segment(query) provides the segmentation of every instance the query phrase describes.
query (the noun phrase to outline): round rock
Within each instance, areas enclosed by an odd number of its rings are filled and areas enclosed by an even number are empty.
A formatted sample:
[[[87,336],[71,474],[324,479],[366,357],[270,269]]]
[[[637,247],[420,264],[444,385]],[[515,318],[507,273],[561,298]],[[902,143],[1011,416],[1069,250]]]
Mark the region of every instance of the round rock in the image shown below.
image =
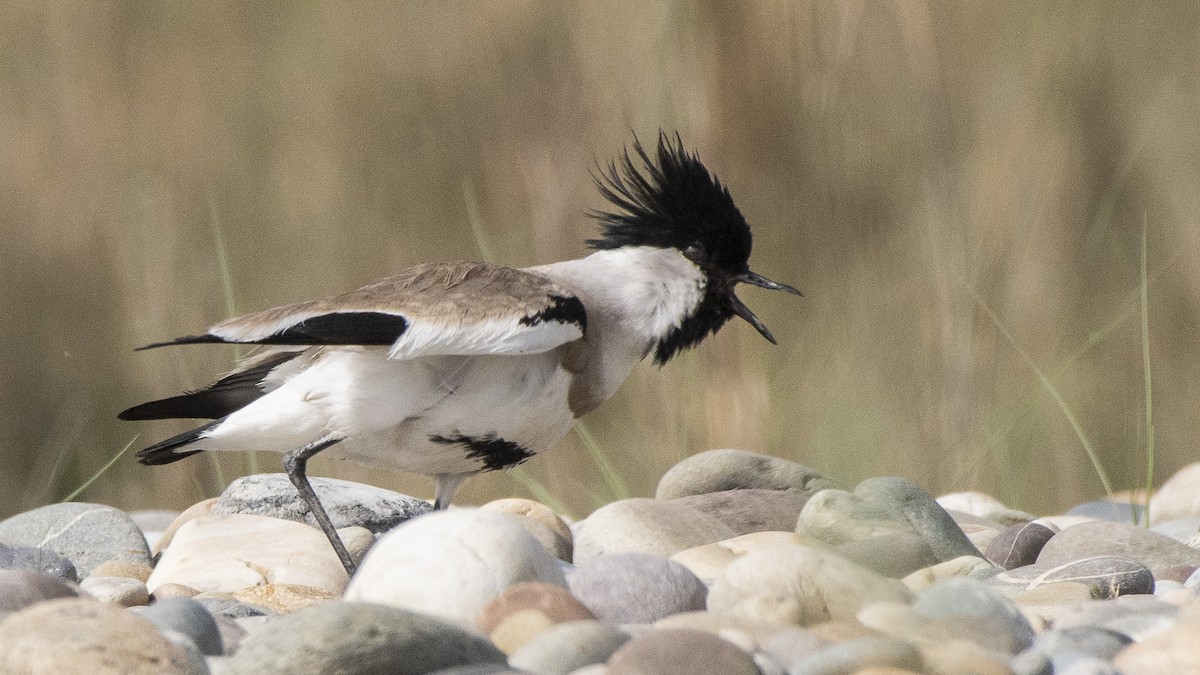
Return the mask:
[[[545,582],[565,588],[566,583],[558,562],[513,516],[478,509],[461,508],[434,512],[405,523],[383,536],[367,556],[345,593],[346,600],[380,603],[472,623],[487,604],[512,585],[522,582]]]
[[[881,669],[885,672],[903,671],[922,672],[924,664],[920,649],[910,642],[892,637],[879,636],[856,638],[814,649],[783,664],[787,673],[851,673],[868,672],[872,669]]]
[[[1154,494],[1150,502],[1150,516],[1152,524],[1187,518],[1200,518],[1200,461],[1183,467],[1167,480]]]
[[[374,533],[385,532],[410,519],[430,511],[432,506],[423,500],[369,485],[338,479],[315,477],[309,480],[335,527],[362,526]],[[259,474],[240,478],[232,482],[222,494],[213,510],[215,514],[253,514],[309,523],[314,529],[318,526],[308,507],[285,474]]]
[[[751,618],[806,625],[834,619],[853,619],[864,604],[879,601],[911,602],[913,595],[900,581],[886,578],[835,554],[801,546],[783,546],[750,553],[729,565],[711,589],[708,598],[708,611],[736,614]]]
[[[122,607],[132,607],[146,605],[149,601],[149,593],[146,586],[142,581],[125,577],[112,577],[93,574],[81,582],[80,589],[92,597],[102,602]]]
[[[45,548],[71,561],[81,579],[89,575],[94,566],[109,560],[121,560],[149,565],[150,553],[142,532],[125,512],[105,505],[82,503],[59,503],[42,507],[13,516],[0,523],[0,543]]]
[[[1152,634],[1125,649],[1114,658],[1113,665],[1124,675],[1158,675],[1166,673],[1195,673],[1200,662],[1200,625],[1193,623],[1181,623],[1175,627]]]
[[[1125,595],[1148,594],[1153,593],[1154,577],[1150,569],[1140,563],[1113,556],[1092,556],[1057,564],[1039,563],[1009,570],[995,576],[994,580],[1000,583],[1021,585],[1028,591],[1039,586],[1059,582],[1073,582],[1085,584],[1093,589],[1096,597],[1104,599]]]
[[[485,607],[476,623],[477,627],[490,637],[493,643],[507,654],[512,654],[540,633],[556,624],[580,620],[595,619],[593,614],[563,587],[545,583],[525,582],[509,587]]]
[[[797,518],[808,500],[809,496],[801,492],[755,489],[742,489],[685,496],[671,500],[719,519],[738,535],[767,531],[791,531],[795,529]]]
[[[260,673],[341,673],[357,675],[418,675],[452,667],[486,663],[505,664],[506,656],[484,638],[475,633],[430,616],[384,605],[348,602],[325,604],[275,618],[247,636],[236,654],[228,660],[225,672],[231,675],[256,675]]]
[[[347,574],[323,533],[302,523],[255,515],[233,514],[203,516],[187,521],[176,533],[147,582],[151,594],[163,584],[176,584],[207,592],[234,592],[268,583],[307,586],[324,590],[332,594],[340,594],[347,583]]]
[[[1200,566],[1200,551],[1158,533],[1127,523],[1098,521],[1079,524],[1062,530],[1045,544],[1037,560],[1038,564],[1059,564],[1091,556],[1113,556],[1138,562],[1152,569],[1184,565]]]
[[[39,572],[26,570],[0,570],[0,618],[8,614],[47,600],[78,597],[79,593],[75,587],[56,577]]]
[[[127,610],[86,599],[61,599],[44,602],[8,616],[0,625],[0,673],[67,673],[86,672],[99,675],[198,675],[208,672],[203,662],[159,632],[153,623]]]
[[[224,652],[221,634],[215,619],[199,602],[184,598],[169,598],[155,603],[137,611],[140,615],[153,623],[161,629],[176,631],[189,637],[202,654],[210,656],[220,655]]]
[[[570,590],[597,618],[614,624],[637,623],[652,623],[670,615],[705,609],[707,588],[689,569],[678,563],[658,556],[636,553],[620,553],[601,556],[578,566],[567,578]]]
[[[480,507],[483,510],[491,510],[517,517],[519,522],[544,546],[556,557],[567,562],[571,562],[573,553],[573,536],[570,528],[560,516],[547,506],[537,501],[519,498],[507,498],[489,502]]]
[[[684,496],[741,489],[787,490],[810,496],[823,489],[834,487],[834,482],[815,470],[792,461],[777,457],[735,449],[718,449],[699,453],[680,462],[665,473],[659,482],[656,493],[657,499],[671,499]]]
[[[700,512],[674,500],[667,501],[643,498],[634,498],[613,502],[598,509],[573,527],[575,544],[575,562],[579,564],[604,554],[628,552],[640,552],[666,557],[686,549],[735,537],[733,530],[717,518]]]
[[[630,639],[630,635],[609,624],[593,620],[581,620],[554,625],[532,639],[510,657],[509,664],[515,668],[546,675],[565,675],[585,666],[604,663]]]
[[[972,544],[963,531],[946,511],[930,494],[908,479],[897,477],[875,477],[863,481],[854,489],[854,494],[866,501],[879,506],[891,513],[903,518],[912,526],[913,530],[925,540],[942,562],[962,556],[982,557],[982,553]]]
[[[703,631],[680,629],[652,630],[631,640],[613,654],[608,663],[608,675],[644,675],[650,673],[688,673],[698,675],[761,675],[759,668],[748,654],[724,639]]]
[[[78,582],[78,575],[74,565],[66,558],[48,549],[31,546],[0,544],[0,569],[37,571],[67,581]]]
[[[1055,534],[1053,530],[1040,524],[1031,522],[1012,525],[1008,527],[991,540],[984,555],[987,559],[1005,569],[1012,569],[1035,563],[1043,547]]]

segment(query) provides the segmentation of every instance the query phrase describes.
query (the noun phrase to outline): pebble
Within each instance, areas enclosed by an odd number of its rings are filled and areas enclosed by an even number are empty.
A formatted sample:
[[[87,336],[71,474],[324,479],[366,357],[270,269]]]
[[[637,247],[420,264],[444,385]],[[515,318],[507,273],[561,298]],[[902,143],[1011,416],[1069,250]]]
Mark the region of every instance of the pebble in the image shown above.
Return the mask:
[[[172,630],[187,636],[202,654],[209,656],[223,655],[224,651],[222,636],[216,620],[201,603],[190,599],[180,598],[172,598],[159,601],[138,610],[138,614],[153,623],[161,629]]]
[[[198,517],[210,515],[215,507],[219,498],[213,497],[193,504],[177,515],[152,545],[151,552],[155,558],[170,545],[176,532],[186,523]]]
[[[30,546],[0,544],[0,569],[15,570],[25,570],[41,572],[66,581],[75,582],[79,580],[77,572],[71,561],[49,549]]]
[[[964,556],[933,565],[905,576],[902,580],[905,585],[914,592],[918,592],[945,580],[964,577],[977,578],[989,578],[1000,569],[990,561],[974,556]]]
[[[633,498],[613,502],[600,508],[573,526],[575,547],[574,558],[577,564],[605,554],[629,552],[640,552],[666,557],[683,550],[737,536],[732,529],[717,518],[672,500]]]
[[[40,603],[10,615],[0,623],[0,673],[69,673],[86,672],[97,675],[200,675],[208,672],[204,662],[163,635],[150,621],[127,610],[88,599],[58,599]]]
[[[1153,495],[1150,501],[1150,517],[1152,525],[1174,520],[1193,518],[1200,518],[1200,461],[1185,466],[1164,482]]]
[[[554,625],[534,637],[509,657],[509,665],[514,668],[544,675],[565,675],[585,666],[604,663],[630,639],[630,635],[610,624],[595,620],[578,620]]]
[[[1034,521],[1036,517],[1031,514],[1011,508],[993,497],[980,492],[958,492],[940,496],[936,499],[937,503],[949,512],[957,511],[977,517],[1005,527],[1017,524]]]
[[[308,586],[339,595],[346,586],[347,574],[322,531],[301,523],[256,515],[232,514],[201,516],[188,521],[177,532],[146,583],[152,594],[162,584],[178,584],[206,592],[235,592],[269,583]]]
[[[707,585],[711,585],[730,563],[750,551],[780,545],[804,545],[822,547],[822,543],[812,538],[792,532],[768,532],[752,533],[684,550],[672,555],[670,559],[685,566]]]
[[[108,560],[122,560],[149,565],[150,553],[142,532],[125,512],[106,505],[68,502],[49,505],[15,515],[0,522],[0,543],[48,549],[70,561],[78,573],[80,579],[87,577],[95,566]]]
[[[334,602],[311,607],[273,619],[246,636],[236,654],[227,661],[222,672],[232,675],[257,675],[261,673],[429,673],[450,667],[486,663],[505,664],[506,656],[485,638],[469,630],[427,615],[381,604],[353,602]]]
[[[78,597],[79,593],[76,586],[68,583],[57,577],[40,572],[28,570],[0,570],[0,618],[40,602],[54,599]]]
[[[652,623],[673,614],[704,609],[708,590],[704,583],[690,570],[680,563],[657,556],[639,553],[618,553],[598,557],[580,565],[567,577],[569,589],[597,618],[616,624]]]
[[[760,675],[760,670],[751,656],[726,640],[705,631],[678,629],[663,629],[644,633],[632,639],[614,653],[608,662],[607,675],[640,675],[662,673],[687,673],[695,675]]]
[[[259,608],[265,608],[276,613],[290,613],[319,603],[338,599],[341,595],[325,589],[298,584],[278,583],[268,583],[233,592],[233,597],[236,601]]]
[[[994,577],[995,582],[1018,585],[1028,590],[1044,584],[1065,581],[1081,583],[1093,588],[1094,595],[1099,598],[1113,598],[1121,595],[1150,594],[1154,589],[1154,577],[1150,569],[1140,563],[1115,556],[1091,556],[1058,563],[1039,563],[1009,570]]]
[[[812,495],[824,489],[835,487],[834,482],[816,470],[786,459],[737,449],[717,449],[696,454],[678,463],[662,476],[656,489],[656,498],[664,500],[693,495],[740,489],[788,490],[805,495]]]
[[[311,477],[310,482],[335,527],[362,526],[374,533],[385,532],[410,519],[432,510],[432,505],[423,500],[380,488],[350,481],[321,477]],[[225,489],[213,509],[213,514],[251,514],[307,523],[314,528],[318,526],[308,507],[284,473],[250,475],[236,479]]]
[[[121,560],[111,560],[102,563],[93,568],[92,575],[99,576],[122,577],[139,580],[144,583],[148,580],[153,570],[149,565]]]
[[[560,586],[537,582],[526,582],[512,585],[489,603],[482,612],[476,622],[476,626],[491,639],[494,644],[507,654],[512,654],[542,632],[556,624],[574,621],[594,619],[595,615],[577,599]]]
[[[737,535],[768,531],[789,531],[795,529],[798,517],[810,496],[800,492],[758,489],[738,489],[679,497],[672,500],[675,504],[681,504],[716,518],[725,524]]]
[[[851,639],[814,649],[783,664],[787,673],[823,674],[872,672],[872,669],[889,669],[874,672],[889,672],[904,671],[921,672],[925,666],[920,648],[911,642],[886,636],[871,636]]]
[[[574,543],[571,528],[560,516],[547,506],[531,499],[510,498],[491,501],[481,506],[481,510],[491,510],[517,517],[520,524],[557,558],[566,562],[572,561]]]
[[[513,516],[481,509],[460,508],[430,513],[405,523],[383,536],[367,556],[345,593],[345,600],[386,604],[468,623],[473,622],[490,602],[515,583],[534,581],[549,583],[565,588],[566,582],[557,560]]]
[[[129,607],[142,606],[149,603],[150,596],[145,583],[139,580],[125,577],[116,577],[93,574],[80,583],[80,590],[99,601],[122,607]]]
[[[920,570],[930,568],[943,562],[924,539],[915,533],[910,532],[883,535],[846,543],[833,547],[832,551],[845,558],[890,578],[903,578]]]
[[[802,546],[767,548],[750,553],[731,564],[711,588],[708,597],[708,610],[805,626],[832,619],[851,619],[866,604],[879,601],[911,602],[912,594],[900,581],[887,578],[833,553]]]
[[[1194,673],[1200,670],[1200,624],[1181,624],[1147,636],[1126,648],[1113,659],[1113,665],[1124,675],[1161,675],[1167,673]]]
[[[1047,541],[1038,558],[1038,563],[1058,564],[1091,556],[1114,556],[1138,562],[1152,569],[1183,565],[1200,566],[1200,551],[1153,531],[1126,523],[1097,521],[1079,524],[1063,530]]]
[[[1066,512],[1066,516],[1084,517],[1090,520],[1098,520],[1117,523],[1130,524],[1135,522],[1142,523],[1144,506],[1136,505],[1126,502],[1103,499],[1082,503],[1075,506]]]
[[[1037,523],[1030,522],[1012,525],[1006,528],[993,538],[985,550],[985,557],[1006,570],[1033,564],[1037,561],[1038,556],[1044,546],[1056,534],[1052,529]]]

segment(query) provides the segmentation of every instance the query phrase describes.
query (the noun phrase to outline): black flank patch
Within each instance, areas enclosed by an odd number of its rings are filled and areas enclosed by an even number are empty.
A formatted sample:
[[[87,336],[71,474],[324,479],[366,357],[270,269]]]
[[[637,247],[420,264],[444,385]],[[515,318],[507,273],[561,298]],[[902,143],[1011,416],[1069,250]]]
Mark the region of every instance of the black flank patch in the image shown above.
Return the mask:
[[[533,456],[533,452],[514,442],[503,439],[494,434],[487,434],[479,436],[468,436],[457,434],[452,436],[430,435],[429,440],[435,443],[450,445],[460,445],[467,449],[467,457],[482,460],[486,471],[507,469],[520,464]]]
[[[586,330],[587,321],[585,308],[580,300],[573,296],[550,296],[551,304],[535,314],[524,316],[519,321],[520,325],[535,326],[544,322],[553,321],[564,323],[573,323],[579,325],[581,329]]]

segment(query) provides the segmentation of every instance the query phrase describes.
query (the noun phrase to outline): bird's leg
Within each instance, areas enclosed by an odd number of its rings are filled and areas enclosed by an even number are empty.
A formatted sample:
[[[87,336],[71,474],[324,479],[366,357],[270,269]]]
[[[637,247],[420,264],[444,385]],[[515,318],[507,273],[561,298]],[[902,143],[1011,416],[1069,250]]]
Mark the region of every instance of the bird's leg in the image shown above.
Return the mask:
[[[456,491],[463,482],[476,472],[468,472],[466,473],[444,474],[439,474],[435,476],[435,491],[434,510],[444,510],[448,507]]]
[[[326,536],[350,577],[355,573],[356,566],[344,544],[338,535],[329,516],[319,500],[306,475],[306,462],[319,452],[339,442],[341,439],[328,436],[284,454],[283,462],[287,475],[310,510],[314,518]]]

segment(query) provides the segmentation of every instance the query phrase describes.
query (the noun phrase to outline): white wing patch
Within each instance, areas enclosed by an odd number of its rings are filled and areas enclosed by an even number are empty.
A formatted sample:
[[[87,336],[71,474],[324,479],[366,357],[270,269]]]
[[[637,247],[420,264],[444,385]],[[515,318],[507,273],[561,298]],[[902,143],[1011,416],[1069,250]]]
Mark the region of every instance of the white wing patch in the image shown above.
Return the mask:
[[[406,331],[392,346],[388,356],[393,359],[409,359],[428,356],[464,356],[494,354],[517,355],[542,353],[581,338],[584,332],[577,323],[545,321],[530,326],[511,319],[491,320],[456,326],[425,320],[414,319]]]

